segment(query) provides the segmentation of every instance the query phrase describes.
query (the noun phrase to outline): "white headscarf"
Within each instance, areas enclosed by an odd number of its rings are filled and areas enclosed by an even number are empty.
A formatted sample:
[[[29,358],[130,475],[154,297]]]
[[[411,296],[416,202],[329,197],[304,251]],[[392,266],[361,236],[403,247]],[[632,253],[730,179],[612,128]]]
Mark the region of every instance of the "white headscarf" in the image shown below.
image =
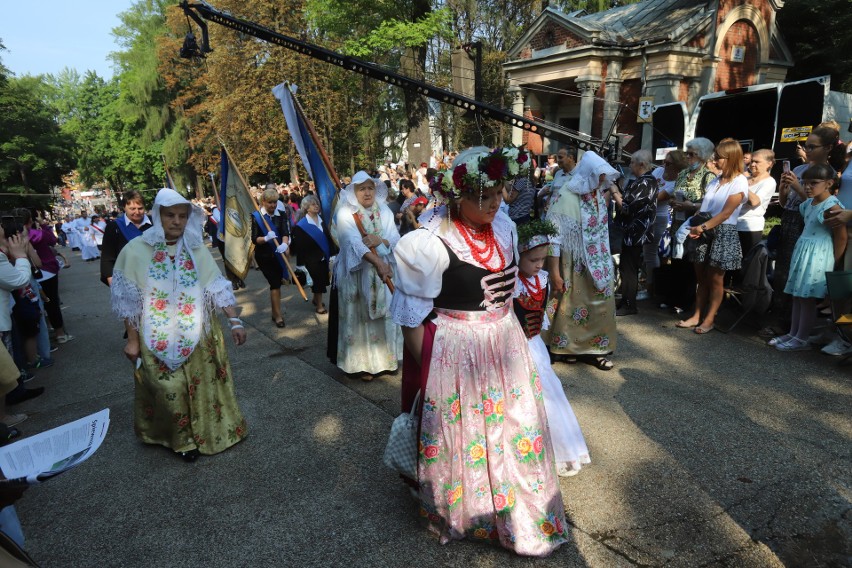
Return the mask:
[[[158,191],[151,213],[152,227],[140,237],[152,247],[159,242],[165,242],[165,237],[159,211],[163,207],[170,207],[178,205],[188,205],[190,214],[184,233],[182,237],[184,246],[191,250],[203,245],[202,229],[206,219],[206,215],[202,209],[196,206],[172,189],[168,188],[163,188]]]
[[[344,188],[341,193],[341,200],[357,209],[360,205],[355,194],[355,190],[356,186],[369,180],[374,183],[376,193],[375,202],[381,204],[387,202],[387,185],[381,179],[373,178],[365,171],[361,170],[352,177],[351,183]]]
[[[601,174],[606,175],[606,180],[603,184],[603,188],[606,188],[620,176],[620,173],[611,166],[602,158],[596,153],[592,151],[586,151],[575,168],[571,173],[571,177],[567,184],[567,189],[573,193],[582,195],[590,192],[601,185],[599,179]]]

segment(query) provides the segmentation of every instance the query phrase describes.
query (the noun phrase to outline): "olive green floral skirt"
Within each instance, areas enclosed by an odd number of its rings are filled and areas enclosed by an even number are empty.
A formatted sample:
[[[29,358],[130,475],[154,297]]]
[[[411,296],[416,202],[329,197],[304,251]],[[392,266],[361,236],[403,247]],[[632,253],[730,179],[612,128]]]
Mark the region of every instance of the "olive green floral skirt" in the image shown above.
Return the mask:
[[[561,355],[604,355],[615,351],[617,339],[614,293],[611,284],[599,291],[595,285],[592,276],[583,264],[573,262],[571,255],[562,254],[560,262],[561,272],[568,287],[567,293],[555,295],[558,303],[551,300],[548,304],[547,314],[550,319],[550,329],[542,332],[541,336],[551,353]]]
[[[197,448],[201,454],[211,455],[221,452],[243,439],[247,434],[246,422],[238,406],[222,330],[215,315],[211,319],[207,335],[202,337],[195,350],[180,368],[173,371],[159,361],[145,345],[141,346],[143,364],[135,373],[135,432],[144,443],[163,445],[177,452],[183,452]]]

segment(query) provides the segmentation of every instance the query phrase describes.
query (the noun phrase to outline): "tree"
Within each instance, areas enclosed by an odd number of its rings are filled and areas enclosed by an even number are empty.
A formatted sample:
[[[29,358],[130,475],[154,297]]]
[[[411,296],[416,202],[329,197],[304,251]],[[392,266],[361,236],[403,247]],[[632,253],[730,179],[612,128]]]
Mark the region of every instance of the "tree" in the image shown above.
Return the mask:
[[[61,132],[56,119],[57,112],[48,102],[49,86],[42,77],[25,76],[20,78],[6,77],[4,72],[4,77],[0,84],[0,191],[25,194],[36,193],[49,193],[52,187],[61,183],[61,176],[71,169],[70,150],[72,140]]]
[[[852,58],[847,54],[852,53],[852,35],[848,34],[852,26],[852,11],[848,0],[788,0],[777,16],[778,23],[794,57],[794,66],[787,73],[787,80],[797,80],[822,75],[832,75],[832,89],[852,92]]]

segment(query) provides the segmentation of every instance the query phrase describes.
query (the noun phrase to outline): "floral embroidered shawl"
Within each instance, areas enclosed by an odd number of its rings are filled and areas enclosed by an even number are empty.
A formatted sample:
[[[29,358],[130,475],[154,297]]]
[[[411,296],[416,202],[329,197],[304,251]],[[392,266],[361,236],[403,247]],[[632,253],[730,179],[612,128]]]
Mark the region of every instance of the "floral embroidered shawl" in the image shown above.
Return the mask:
[[[560,243],[563,250],[572,254],[576,262],[581,262],[588,268],[597,289],[603,289],[611,282],[614,272],[611,254],[609,250],[608,213],[603,191],[619,177],[619,173],[593,151],[586,151],[568,180],[561,188],[547,215],[547,220],[553,221],[560,230]],[[607,176],[602,185],[598,180],[601,174]],[[577,201],[579,201],[579,219],[577,215]]]
[[[141,237],[133,240],[122,250],[117,259],[111,287],[112,307],[117,316],[128,321],[140,334],[140,339],[155,356],[172,370],[179,368],[193,352],[204,334],[216,308],[237,305],[230,282],[222,276],[211,255],[196,234],[195,222],[201,223],[204,213],[193,206],[185,234],[173,245],[166,244],[159,215],[159,207],[187,203],[182,197],[169,194],[165,200],[158,194],[153,216],[154,226]]]

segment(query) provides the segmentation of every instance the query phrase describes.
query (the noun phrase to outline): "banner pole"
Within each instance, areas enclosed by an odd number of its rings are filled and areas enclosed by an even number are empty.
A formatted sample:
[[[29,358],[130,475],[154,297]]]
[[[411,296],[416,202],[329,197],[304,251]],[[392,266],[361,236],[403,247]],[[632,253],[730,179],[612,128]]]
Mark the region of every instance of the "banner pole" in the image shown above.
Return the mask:
[[[267,222],[263,215],[257,202],[251,193],[245,179],[234,161],[230,159],[231,154],[224,142],[220,139],[219,141],[229,158],[229,162],[234,165],[234,169],[247,191],[255,208],[264,224],[267,231],[271,231],[272,229]],[[295,274],[285,253],[279,253],[288,270],[292,280],[296,285],[301,296],[303,297],[304,301],[308,301],[307,295]],[[277,247],[281,244],[276,237],[273,241]]]

